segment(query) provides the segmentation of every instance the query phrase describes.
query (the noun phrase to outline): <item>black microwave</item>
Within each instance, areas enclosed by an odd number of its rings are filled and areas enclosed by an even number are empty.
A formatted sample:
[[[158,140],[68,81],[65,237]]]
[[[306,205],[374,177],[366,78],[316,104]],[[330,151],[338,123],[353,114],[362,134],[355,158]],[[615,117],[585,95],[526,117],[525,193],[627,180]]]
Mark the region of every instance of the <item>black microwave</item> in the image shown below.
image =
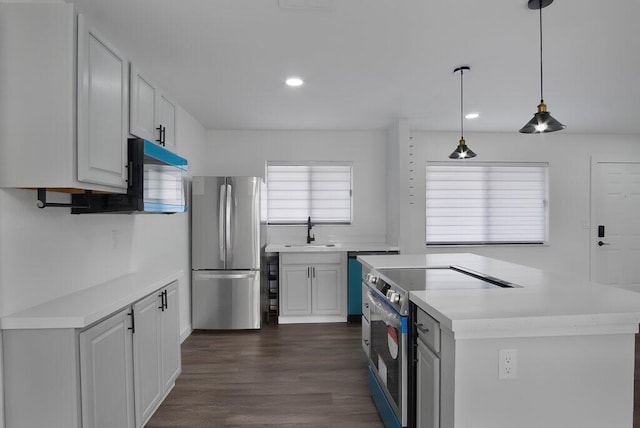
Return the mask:
[[[128,140],[127,194],[106,194],[72,195],[72,204],[86,207],[72,208],[71,214],[94,213],[175,213],[187,211],[186,184],[186,178],[188,167],[187,160],[148,140],[133,138]]]

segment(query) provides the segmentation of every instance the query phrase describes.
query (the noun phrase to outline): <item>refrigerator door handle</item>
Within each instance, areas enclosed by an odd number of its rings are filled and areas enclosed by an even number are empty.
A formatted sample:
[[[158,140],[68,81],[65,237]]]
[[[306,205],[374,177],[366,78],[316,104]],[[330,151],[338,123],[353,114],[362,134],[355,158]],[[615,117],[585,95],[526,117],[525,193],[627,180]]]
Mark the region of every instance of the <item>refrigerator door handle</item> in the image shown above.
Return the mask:
[[[242,279],[253,278],[256,274],[257,271],[239,272],[228,272],[194,272],[196,280],[205,279],[214,279],[218,278],[233,279]]]
[[[226,229],[225,238],[225,249],[227,254],[233,254],[232,241],[232,224],[231,226],[232,202],[233,189],[230,184],[226,184],[226,202],[225,225],[225,231]],[[226,262],[226,255],[225,260]]]
[[[219,244],[220,258],[223,263],[226,263],[225,245],[224,245],[226,237],[225,228],[225,221],[226,189],[226,185],[220,185],[219,199],[220,197],[219,204]]]

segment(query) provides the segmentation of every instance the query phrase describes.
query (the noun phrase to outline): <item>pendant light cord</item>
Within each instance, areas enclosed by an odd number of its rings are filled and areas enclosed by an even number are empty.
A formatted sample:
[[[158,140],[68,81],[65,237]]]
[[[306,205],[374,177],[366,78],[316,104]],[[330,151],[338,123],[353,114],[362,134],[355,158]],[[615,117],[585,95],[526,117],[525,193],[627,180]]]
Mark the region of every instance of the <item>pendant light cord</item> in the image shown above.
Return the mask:
[[[542,0],[539,0],[539,21],[540,43],[540,84],[541,100],[541,104],[544,103],[543,94],[543,50],[542,45],[543,41],[542,26]]]
[[[461,95],[460,109],[461,135],[461,139],[463,139],[464,138],[463,133],[464,135],[463,128],[463,92],[463,77],[464,69],[462,68],[460,69],[461,77],[461,81],[460,85],[461,89],[460,91]]]

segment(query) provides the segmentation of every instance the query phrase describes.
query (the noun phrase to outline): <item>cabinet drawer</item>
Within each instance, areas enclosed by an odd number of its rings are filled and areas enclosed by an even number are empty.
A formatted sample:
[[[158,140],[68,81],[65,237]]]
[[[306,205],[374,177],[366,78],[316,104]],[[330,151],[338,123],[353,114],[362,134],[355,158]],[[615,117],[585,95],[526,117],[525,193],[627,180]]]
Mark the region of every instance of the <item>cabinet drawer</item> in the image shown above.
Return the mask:
[[[334,264],[341,263],[341,256],[345,254],[340,252],[322,253],[317,253],[306,252],[302,253],[281,253],[280,258],[282,264],[304,264],[308,265],[313,264]]]
[[[439,353],[440,351],[440,329],[438,321],[433,318],[421,309],[417,309],[417,313],[416,328],[419,339],[431,348],[434,352]]]

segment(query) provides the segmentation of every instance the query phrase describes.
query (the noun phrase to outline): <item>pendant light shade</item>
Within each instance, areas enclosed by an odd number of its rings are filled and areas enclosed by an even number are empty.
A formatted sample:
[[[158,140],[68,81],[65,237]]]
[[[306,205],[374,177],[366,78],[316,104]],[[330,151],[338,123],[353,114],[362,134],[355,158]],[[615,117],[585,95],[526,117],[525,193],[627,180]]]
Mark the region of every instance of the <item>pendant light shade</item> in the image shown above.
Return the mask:
[[[459,142],[459,146],[453,151],[449,157],[451,159],[461,159],[472,158],[476,156],[476,155],[472,150],[467,147],[465,140],[462,137]]]
[[[459,145],[449,156],[450,159],[466,159],[475,157],[476,155],[466,144],[463,134],[463,77],[464,71],[469,71],[470,67],[466,66],[462,66],[454,69],[454,73],[460,72],[460,88],[461,86],[460,95],[461,98],[460,105],[461,137],[459,141]]]
[[[542,36],[542,9],[551,4],[554,0],[528,0],[528,8],[534,10],[539,10],[540,55],[540,90],[541,98],[540,103],[537,107],[538,111],[535,113],[533,118],[524,126],[518,131],[521,133],[525,133],[529,134],[534,133],[545,133],[558,131],[567,127],[551,116],[544,101],[543,92],[543,87]]]

